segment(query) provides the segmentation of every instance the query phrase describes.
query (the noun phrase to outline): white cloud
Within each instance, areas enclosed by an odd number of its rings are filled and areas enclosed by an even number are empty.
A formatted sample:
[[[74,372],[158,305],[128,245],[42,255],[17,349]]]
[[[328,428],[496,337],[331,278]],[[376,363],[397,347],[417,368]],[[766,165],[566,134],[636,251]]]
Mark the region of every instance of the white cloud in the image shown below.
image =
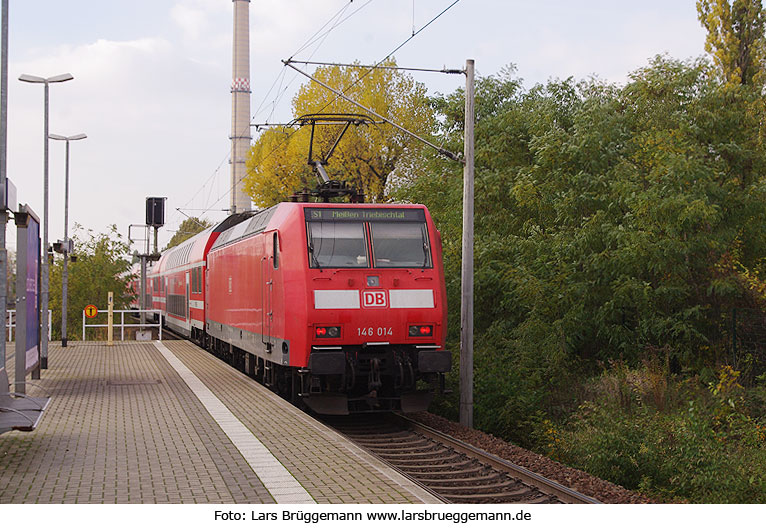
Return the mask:
[[[142,223],[144,197],[153,195],[170,196],[169,207],[179,207],[178,200],[188,199],[202,181],[207,178],[228,149],[228,75],[222,71],[184,59],[176,46],[164,39],[146,38],[132,41],[118,42],[103,39],[83,46],[63,46],[34,60],[10,65],[10,79],[16,79],[20,73],[48,76],[67,71],[75,75],[73,81],[50,87],[50,132],[67,135],[83,132],[89,137],[71,146],[72,184],[70,226],[77,222],[102,232],[110,223],[118,223],[121,232],[127,232],[127,223]],[[19,198],[42,214],[42,88],[24,83],[10,83],[9,110],[9,175],[19,188]],[[50,240],[61,238],[63,231],[63,146],[52,142],[50,146]],[[206,164],[200,160],[216,160]]]
[[[167,211],[181,220],[174,208],[184,206],[213,174],[217,174],[187,207],[205,207],[228,190],[232,15],[232,0],[135,0],[118,15],[102,6],[101,17],[84,23],[82,14],[95,3],[85,0],[74,0],[64,8],[52,0],[44,0],[46,19],[20,1],[12,14],[12,39],[9,90],[9,175],[19,187],[19,198],[42,211],[42,88],[15,81],[20,73],[48,76],[70,71],[76,80],[51,87],[51,132],[63,134],[88,133],[88,139],[72,146],[72,219],[98,231],[115,221],[126,234],[128,223],[141,223],[145,196],[169,196]],[[460,67],[467,58],[475,58],[479,73],[490,76],[512,61],[528,84],[571,75],[581,78],[594,73],[607,80],[620,80],[654,54],[666,51],[679,59],[701,53],[704,40],[693,6],[659,0],[647,0],[639,4],[607,2],[509,2],[497,0],[462,1],[395,54],[400,65],[419,67]],[[298,55],[301,59],[374,62],[411,36],[413,0],[354,0],[253,0],[250,4],[252,114],[263,100],[265,109],[256,121],[269,116],[276,93],[265,94],[270,87],[286,89],[269,121],[290,119],[290,100],[304,78],[281,64],[317,32],[334,14],[345,8],[344,16],[362,10]],[[62,236],[63,145],[51,144],[51,240]],[[414,25],[418,28],[450,4],[450,0],[417,0]],[[412,74],[431,89],[449,93],[462,85],[462,77]],[[55,25],[55,17],[67,19],[67,24]],[[226,207],[229,198],[224,198],[216,207]]]
[[[231,3],[218,0],[185,0],[174,4],[170,11],[171,20],[180,28],[186,41],[214,41],[219,42],[223,21],[232,21],[232,10]]]
[[[184,31],[186,38],[197,39],[209,26],[205,12],[202,10],[188,5],[178,4],[171,9],[171,16],[173,21]]]

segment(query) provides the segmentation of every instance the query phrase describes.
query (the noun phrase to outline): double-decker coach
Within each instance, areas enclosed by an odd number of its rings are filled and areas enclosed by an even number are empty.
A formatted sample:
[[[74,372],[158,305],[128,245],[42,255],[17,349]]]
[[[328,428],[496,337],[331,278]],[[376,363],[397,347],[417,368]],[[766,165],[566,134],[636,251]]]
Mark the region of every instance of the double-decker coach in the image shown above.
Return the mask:
[[[206,256],[213,243],[223,230],[249,216],[245,213],[231,216],[217,225],[206,229],[178,245],[163,252],[159,260],[148,275],[148,282],[151,289],[152,308],[161,312],[164,325],[176,332],[203,345],[205,336],[205,282]]]

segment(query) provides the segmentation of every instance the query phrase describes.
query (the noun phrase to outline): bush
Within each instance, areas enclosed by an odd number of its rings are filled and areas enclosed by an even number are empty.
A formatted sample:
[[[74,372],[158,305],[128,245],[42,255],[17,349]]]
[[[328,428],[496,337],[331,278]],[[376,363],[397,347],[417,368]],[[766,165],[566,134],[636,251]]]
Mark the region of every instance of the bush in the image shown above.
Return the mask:
[[[615,483],[644,492],[660,500],[702,503],[763,503],[766,499],[766,458],[763,425],[745,413],[736,383],[737,372],[725,367],[719,374],[719,382],[706,391],[699,385],[669,383],[669,389],[686,401],[684,405],[667,406],[668,400],[658,406],[652,402],[651,391],[642,395],[641,388],[648,382],[647,369],[631,370],[618,366],[601,375],[592,385],[601,388],[595,398],[582,404],[577,412],[560,428],[549,422],[541,424],[535,435],[539,447],[556,459]]]

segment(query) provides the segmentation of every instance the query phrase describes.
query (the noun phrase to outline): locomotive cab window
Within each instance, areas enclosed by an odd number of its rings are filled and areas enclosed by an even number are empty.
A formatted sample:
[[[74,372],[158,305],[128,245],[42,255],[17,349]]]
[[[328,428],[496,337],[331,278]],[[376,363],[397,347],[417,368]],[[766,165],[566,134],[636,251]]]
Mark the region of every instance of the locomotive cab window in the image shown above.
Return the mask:
[[[306,208],[304,212],[307,230],[309,263],[312,268],[433,268],[433,262],[424,209],[414,208]]]
[[[344,268],[363,268],[368,267],[367,245],[362,222],[328,222],[307,222],[309,260],[312,268],[323,268],[327,267]]]
[[[402,223],[370,222],[370,228],[372,239],[372,245],[374,257],[374,267],[379,268],[391,267],[404,268],[432,268],[431,254],[426,225],[419,223]]]

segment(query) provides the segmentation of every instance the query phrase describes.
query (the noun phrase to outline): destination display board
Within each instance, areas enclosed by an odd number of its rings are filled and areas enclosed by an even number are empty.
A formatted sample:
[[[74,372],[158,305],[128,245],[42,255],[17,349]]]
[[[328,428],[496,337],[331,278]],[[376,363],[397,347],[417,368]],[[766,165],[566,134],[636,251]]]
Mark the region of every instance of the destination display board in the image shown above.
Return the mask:
[[[325,221],[341,222],[345,221],[358,222],[373,222],[377,221],[394,222],[425,222],[425,214],[423,209],[417,208],[308,208],[304,208],[305,220],[318,222]]]

